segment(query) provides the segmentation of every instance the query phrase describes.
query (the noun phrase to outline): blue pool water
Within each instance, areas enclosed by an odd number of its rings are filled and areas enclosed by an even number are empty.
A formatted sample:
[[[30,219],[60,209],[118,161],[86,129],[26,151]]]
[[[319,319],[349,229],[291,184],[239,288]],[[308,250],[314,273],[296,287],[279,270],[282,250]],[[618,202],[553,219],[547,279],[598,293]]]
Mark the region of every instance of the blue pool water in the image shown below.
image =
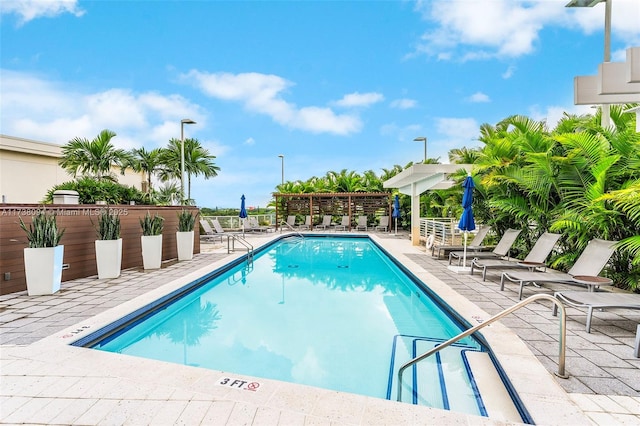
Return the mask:
[[[462,328],[378,247],[367,238],[321,237],[289,237],[278,241],[256,254],[252,263],[243,262],[220,274],[216,274],[185,296],[155,309],[141,320],[128,324],[91,346],[96,349],[235,373],[279,380],[383,398],[396,399],[396,369],[410,358],[459,333]],[[416,370],[407,369],[403,383],[404,401],[483,415],[484,409],[467,367],[465,354],[470,351],[483,351],[481,345],[471,337],[420,364]]]

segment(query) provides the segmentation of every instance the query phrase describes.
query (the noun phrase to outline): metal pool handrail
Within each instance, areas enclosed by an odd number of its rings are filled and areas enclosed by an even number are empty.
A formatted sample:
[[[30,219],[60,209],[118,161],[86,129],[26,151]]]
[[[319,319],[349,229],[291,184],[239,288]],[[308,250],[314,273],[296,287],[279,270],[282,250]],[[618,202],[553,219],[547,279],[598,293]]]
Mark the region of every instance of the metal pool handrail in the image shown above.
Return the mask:
[[[559,362],[557,376],[561,378],[569,378],[565,373],[566,335],[566,313],[564,305],[554,297],[546,294],[538,294],[529,297],[483,322],[438,345],[430,350],[407,362],[400,367],[398,371],[397,384],[398,389],[397,394],[397,401],[401,401],[402,395],[402,377],[404,372],[407,368],[466,337],[474,333],[484,327],[521,308],[530,303],[539,299],[544,299],[552,301],[560,310]]]
[[[235,242],[237,241],[247,249],[247,261],[252,263],[253,259],[253,253],[254,249],[252,245],[245,239],[242,236],[234,234],[227,234],[227,253],[231,253],[235,251]]]

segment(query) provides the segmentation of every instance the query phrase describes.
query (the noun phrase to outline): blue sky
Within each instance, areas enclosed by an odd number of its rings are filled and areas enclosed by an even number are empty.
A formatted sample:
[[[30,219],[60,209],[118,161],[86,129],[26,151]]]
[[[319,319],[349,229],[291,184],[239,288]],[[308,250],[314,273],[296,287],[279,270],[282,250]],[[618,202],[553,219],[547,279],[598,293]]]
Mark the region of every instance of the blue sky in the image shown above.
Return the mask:
[[[306,180],[331,170],[376,171],[423,160],[424,144],[412,140],[423,135],[428,138],[428,156],[447,162],[447,152],[453,148],[478,146],[479,127],[484,123],[494,124],[511,114],[521,114],[554,124],[564,112],[585,113],[592,111],[588,106],[573,106],[573,77],[580,75],[595,75],[603,56],[604,3],[590,8],[565,8],[568,0],[302,1],[114,1],[0,0],[0,133],[62,145],[75,137],[93,138],[104,128],[115,131],[114,145],[123,148],[166,146],[169,139],[180,137],[180,119],[190,118],[198,124],[185,126],[185,137],[195,137],[215,156],[220,175],[210,180],[193,179],[192,196],[200,207],[238,207],[243,193],[249,206],[266,206],[281,177],[281,153],[284,157],[285,180]],[[640,0],[614,0],[612,4],[612,61],[624,61],[624,48],[640,45]]]

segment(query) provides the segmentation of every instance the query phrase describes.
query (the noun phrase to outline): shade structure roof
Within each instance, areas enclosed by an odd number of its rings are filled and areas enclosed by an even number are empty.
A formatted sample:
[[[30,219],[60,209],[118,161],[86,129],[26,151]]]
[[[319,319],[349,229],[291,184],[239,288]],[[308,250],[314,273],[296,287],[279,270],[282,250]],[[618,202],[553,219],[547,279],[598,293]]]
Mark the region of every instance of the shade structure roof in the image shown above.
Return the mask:
[[[382,183],[384,188],[397,188],[400,193],[408,195],[418,195],[428,190],[443,189],[449,188],[456,183],[448,179],[448,175],[463,169],[467,172],[471,172],[472,164],[415,164]]]

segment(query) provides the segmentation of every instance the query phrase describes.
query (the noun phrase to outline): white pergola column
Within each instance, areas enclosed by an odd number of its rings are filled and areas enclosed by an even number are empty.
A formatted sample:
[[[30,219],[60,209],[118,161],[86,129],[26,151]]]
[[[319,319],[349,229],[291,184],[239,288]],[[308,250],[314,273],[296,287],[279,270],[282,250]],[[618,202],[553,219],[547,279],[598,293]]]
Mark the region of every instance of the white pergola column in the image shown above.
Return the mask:
[[[414,181],[411,185],[411,237],[412,245],[416,246],[420,245],[420,220],[419,222],[420,214],[420,194]]]

